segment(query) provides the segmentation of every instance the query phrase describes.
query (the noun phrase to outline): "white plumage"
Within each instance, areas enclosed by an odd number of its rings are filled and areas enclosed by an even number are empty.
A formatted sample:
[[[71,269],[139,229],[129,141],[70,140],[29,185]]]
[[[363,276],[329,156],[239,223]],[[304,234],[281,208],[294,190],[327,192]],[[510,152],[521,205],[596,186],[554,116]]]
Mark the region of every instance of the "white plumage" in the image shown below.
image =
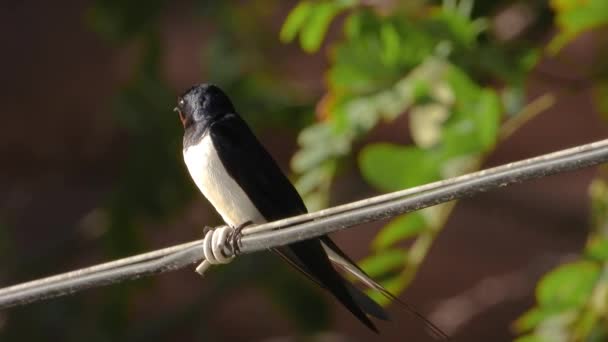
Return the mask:
[[[258,224],[266,221],[246,194],[236,182],[227,172],[219,158],[210,136],[207,133],[197,144],[187,147],[183,152],[186,165],[193,180],[203,194],[215,208],[222,217],[225,222],[232,227],[236,227],[248,221]]]

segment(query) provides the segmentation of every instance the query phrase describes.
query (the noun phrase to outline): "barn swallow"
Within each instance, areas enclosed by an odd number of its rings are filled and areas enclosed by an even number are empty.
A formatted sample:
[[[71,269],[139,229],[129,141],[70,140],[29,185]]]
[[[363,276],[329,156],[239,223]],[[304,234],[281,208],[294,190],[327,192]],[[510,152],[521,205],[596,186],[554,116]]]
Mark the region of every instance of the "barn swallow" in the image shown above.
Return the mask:
[[[217,86],[210,84],[200,84],[192,87],[179,97],[176,109],[184,128],[183,153],[185,163],[193,181],[226,223],[233,228],[241,227],[248,222],[259,224],[306,213],[307,210],[301,197],[275,161],[258,140],[250,128],[237,112],[227,95]],[[360,279],[363,283],[393,298],[385,289],[366,274],[327,236],[323,236],[273,249],[278,255],[321,287],[330,293],[359,320],[372,331],[379,332],[370,317],[387,320],[388,316],[383,308],[338,273],[333,264]]]

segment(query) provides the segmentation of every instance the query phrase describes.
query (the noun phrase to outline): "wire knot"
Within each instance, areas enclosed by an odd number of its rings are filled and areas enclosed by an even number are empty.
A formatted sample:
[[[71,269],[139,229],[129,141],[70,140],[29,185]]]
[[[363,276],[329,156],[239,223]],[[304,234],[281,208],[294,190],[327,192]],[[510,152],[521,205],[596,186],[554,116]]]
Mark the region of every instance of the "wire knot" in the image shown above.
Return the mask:
[[[232,237],[236,233],[235,229],[228,226],[222,226],[214,229],[207,227],[205,229],[205,234],[203,240],[203,253],[205,260],[200,263],[196,270],[202,277],[208,268],[209,269],[211,265],[217,265],[230,263],[234,259],[236,252],[231,244]]]

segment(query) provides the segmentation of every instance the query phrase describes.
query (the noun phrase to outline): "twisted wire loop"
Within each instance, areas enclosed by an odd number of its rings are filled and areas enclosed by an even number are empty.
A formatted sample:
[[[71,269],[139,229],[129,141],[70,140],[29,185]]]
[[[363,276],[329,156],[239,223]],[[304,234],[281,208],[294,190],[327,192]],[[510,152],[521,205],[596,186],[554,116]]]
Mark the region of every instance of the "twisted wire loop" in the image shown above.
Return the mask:
[[[232,236],[236,233],[234,228],[227,226],[221,226],[214,229],[206,227],[202,244],[204,259],[196,268],[196,272],[203,276],[206,271],[213,265],[228,264],[234,259],[236,252],[230,243]]]

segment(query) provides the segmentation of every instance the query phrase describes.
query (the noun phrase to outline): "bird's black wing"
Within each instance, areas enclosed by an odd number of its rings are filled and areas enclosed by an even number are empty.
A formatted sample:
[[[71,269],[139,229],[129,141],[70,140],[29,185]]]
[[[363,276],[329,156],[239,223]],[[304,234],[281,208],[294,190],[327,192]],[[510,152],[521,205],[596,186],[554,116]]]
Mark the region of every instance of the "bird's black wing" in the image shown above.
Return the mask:
[[[242,118],[236,115],[228,115],[210,125],[209,132],[213,144],[222,163],[229,174],[236,181],[263,216],[269,221],[275,220],[304,213],[307,211],[301,198],[291,183],[282,172],[274,160],[257,139]]]
[[[270,155],[260,143],[245,122],[238,115],[230,114],[210,125],[209,131],[215,148],[224,167],[230,175],[244,191],[266,220],[271,221],[305,213],[307,209],[298,193]],[[375,312],[377,308],[364,308],[367,304],[354,300],[344,280],[332,266],[318,238],[295,243],[275,250],[289,261],[292,265],[315,280],[331,293],[350,311],[363,323],[372,330],[377,332],[376,328],[364,312]]]

